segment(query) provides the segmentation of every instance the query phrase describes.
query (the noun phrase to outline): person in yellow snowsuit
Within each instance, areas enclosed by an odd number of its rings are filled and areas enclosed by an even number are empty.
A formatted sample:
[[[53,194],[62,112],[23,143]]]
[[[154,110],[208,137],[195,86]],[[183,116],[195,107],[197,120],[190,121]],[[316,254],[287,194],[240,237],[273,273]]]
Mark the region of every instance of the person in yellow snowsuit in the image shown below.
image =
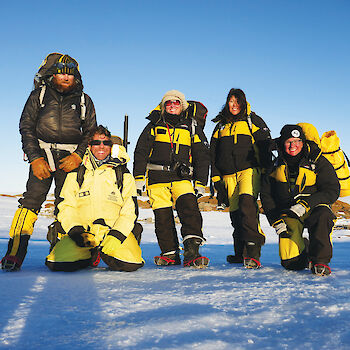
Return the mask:
[[[60,196],[62,200],[58,205],[57,219],[61,227],[59,233],[65,233],[54,247],[46,259],[46,265],[53,271],[73,271],[91,266],[97,251],[102,259],[112,270],[123,271],[134,271],[144,265],[139,244],[142,228],[140,224],[136,223],[138,212],[137,198],[135,181],[125,165],[129,158],[123,146],[114,145],[112,150],[111,133],[101,125],[92,130],[89,142],[89,146],[83,158],[82,164],[77,171],[68,174],[62,189]]]

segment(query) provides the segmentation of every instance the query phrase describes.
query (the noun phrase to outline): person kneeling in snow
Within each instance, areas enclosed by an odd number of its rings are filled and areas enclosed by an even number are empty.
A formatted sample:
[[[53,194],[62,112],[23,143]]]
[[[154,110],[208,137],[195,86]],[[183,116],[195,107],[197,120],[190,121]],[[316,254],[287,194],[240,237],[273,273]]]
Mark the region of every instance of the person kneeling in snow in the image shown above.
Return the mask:
[[[279,155],[271,172],[263,178],[260,194],[264,211],[270,224],[274,227],[279,237],[279,252],[282,266],[288,270],[302,270],[309,266],[313,274],[320,275],[329,275],[331,271],[328,265],[332,256],[332,250],[331,235],[336,218],[330,207],[338,198],[340,191],[340,185],[334,169],[330,162],[321,155],[321,151],[314,142],[306,141],[305,135],[301,127],[297,125],[285,125],[281,131],[280,136],[277,140]],[[301,236],[305,227],[309,230],[309,241]]]
[[[125,165],[129,158],[123,146],[114,145],[112,150],[111,134],[106,128],[100,125],[91,131],[88,148],[84,156],[82,165],[74,172],[68,174],[62,189],[60,196],[62,200],[58,205],[57,223],[60,227],[59,232],[65,232],[47,257],[45,264],[53,271],[73,271],[91,266],[97,266],[96,257],[98,253],[111,270],[122,271],[134,271],[144,265],[139,244],[141,238],[142,226],[136,222],[138,213],[137,197],[135,181]]]

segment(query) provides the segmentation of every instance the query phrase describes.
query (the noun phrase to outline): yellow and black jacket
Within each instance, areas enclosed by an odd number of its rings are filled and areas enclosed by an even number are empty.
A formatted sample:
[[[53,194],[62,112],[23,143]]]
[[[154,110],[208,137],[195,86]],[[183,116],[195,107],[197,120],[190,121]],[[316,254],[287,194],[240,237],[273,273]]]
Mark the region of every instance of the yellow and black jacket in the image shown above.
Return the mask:
[[[201,127],[197,125],[195,121],[184,113],[179,116],[167,115],[162,116],[159,110],[153,110],[147,118],[150,121],[143,131],[139,138],[135,149],[134,158],[134,166],[133,173],[136,180],[140,179],[144,179],[147,168],[147,164],[152,164],[164,166],[171,168],[176,163],[182,163],[193,168],[193,176],[188,176],[181,178],[176,171],[158,170],[148,170],[148,185],[159,183],[166,183],[184,180],[184,179],[197,181],[200,185],[206,185],[208,177],[210,158],[207,140]]]
[[[221,112],[213,121],[217,123],[212,135],[210,143],[211,163],[211,176],[213,181],[216,182],[225,175],[230,175],[249,168],[260,167],[265,168],[269,167],[271,156],[271,152],[269,152],[269,147],[271,138],[269,130],[262,118],[250,111],[250,105],[247,103],[247,115],[237,118],[229,122]]]
[[[281,155],[276,159],[275,164],[271,172],[263,177],[260,195],[265,213],[271,225],[277,221],[285,211],[289,209],[293,204],[299,203],[303,204],[306,208],[308,212],[319,205],[330,205],[334,203],[339,196],[340,188],[339,182],[334,169],[330,162],[323,156],[321,150],[317,147],[315,143],[307,141],[305,153],[299,163],[298,173],[295,180],[291,181],[288,165],[284,158]]]

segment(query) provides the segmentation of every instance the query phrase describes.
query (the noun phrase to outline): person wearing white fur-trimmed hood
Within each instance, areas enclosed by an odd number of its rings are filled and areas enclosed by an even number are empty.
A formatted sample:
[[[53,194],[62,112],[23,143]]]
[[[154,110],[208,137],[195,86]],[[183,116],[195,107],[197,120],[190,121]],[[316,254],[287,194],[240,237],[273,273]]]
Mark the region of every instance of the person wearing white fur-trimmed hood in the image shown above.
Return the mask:
[[[207,140],[202,129],[188,113],[189,105],[183,93],[176,90],[169,90],[163,97],[159,106],[151,112],[147,118],[149,122],[138,139],[134,154],[134,168],[133,172],[139,192],[146,186],[148,194],[155,218],[155,231],[161,252],[159,256],[154,257],[155,264],[161,266],[180,265],[179,243],[176,230],[173,211],[174,204],[182,226],[181,231],[184,248],[184,266],[190,266],[201,268],[208,266],[209,259],[199,254],[199,248],[205,241],[202,231],[202,217],[199,210],[196,196],[204,193],[209,171],[209,153]]]

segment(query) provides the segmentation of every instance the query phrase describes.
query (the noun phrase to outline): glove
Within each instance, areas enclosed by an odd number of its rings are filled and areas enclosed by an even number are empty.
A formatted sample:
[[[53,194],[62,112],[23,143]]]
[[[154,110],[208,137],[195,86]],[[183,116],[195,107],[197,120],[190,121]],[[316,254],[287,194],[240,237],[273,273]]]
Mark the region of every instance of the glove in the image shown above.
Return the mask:
[[[137,179],[135,180],[137,193],[138,196],[142,196],[142,191],[143,193],[146,189],[146,186],[145,179]]]
[[[287,233],[287,226],[283,219],[280,219],[277,221],[272,225],[276,231],[276,234],[279,235],[284,234],[282,233]]]
[[[205,187],[197,182],[195,182],[195,184],[194,188],[195,194],[197,198],[198,199],[203,196],[204,196],[206,192],[205,191]]]
[[[290,207],[290,208],[286,213],[286,215],[292,218],[298,219],[304,215],[307,211],[307,206],[300,202],[296,204]]]
[[[80,247],[86,247],[93,248],[97,246],[98,246],[99,242],[96,238],[95,235],[87,230],[82,226],[75,226],[69,230],[68,234],[71,239]]]
[[[229,201],[227,192],[224,182],[221,180],[219,181],[214,182],[214,187],[217,192],[217,197],[218,205],[222,205],[223,203],[227,208],[229,205]]]
[[[39,180],[42,180],[50,177],[51,175],[51,170],[48,164],[44,159],[43,157],[40,157],[31,162],[31,165],[33,173]]]
[[[59,168],[68,173],[69,172],[75,169],[81,164],[82,160],[80,156],[77,153],[73,152],[73,153],[66,157],[60,160],[60,163]]]

